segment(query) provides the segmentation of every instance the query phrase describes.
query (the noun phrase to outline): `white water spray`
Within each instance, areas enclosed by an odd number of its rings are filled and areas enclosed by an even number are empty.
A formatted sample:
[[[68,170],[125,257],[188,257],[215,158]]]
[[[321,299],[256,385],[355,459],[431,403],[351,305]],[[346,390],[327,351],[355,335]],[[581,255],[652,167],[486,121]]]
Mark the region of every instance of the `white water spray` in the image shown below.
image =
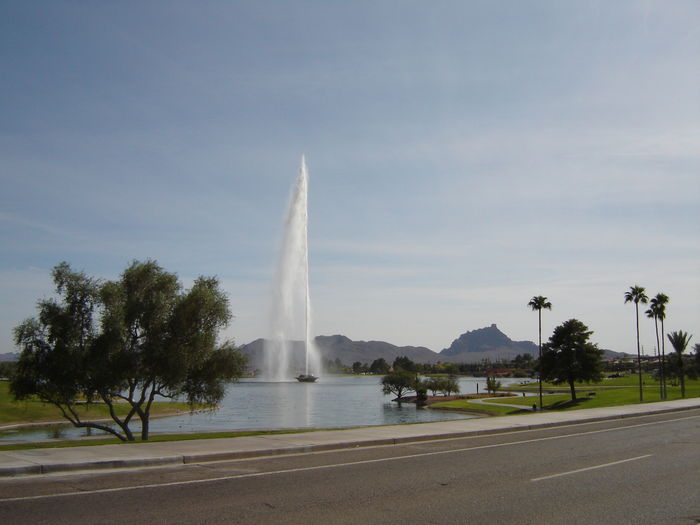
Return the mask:
[[[311,335],[311,312],[309,278],[308,235],[308,173],[304,157],[302,157],[298,177],[292,193],[285,222],[284,233],[275,281],[271,322],[271,337],[265,341],[265,355],[266,369],[263,373],[270,379],[280,381],[289,379],[298,373],[319,375],[320,369],[320,358]]]

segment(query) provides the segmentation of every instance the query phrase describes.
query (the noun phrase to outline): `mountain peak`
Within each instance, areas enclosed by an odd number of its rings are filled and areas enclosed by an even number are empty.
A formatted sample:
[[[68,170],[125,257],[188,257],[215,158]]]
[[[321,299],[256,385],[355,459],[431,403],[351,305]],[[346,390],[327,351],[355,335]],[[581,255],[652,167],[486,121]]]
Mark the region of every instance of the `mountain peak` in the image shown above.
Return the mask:
[[[315,341],[330,344],[335,344],[350,343],[354,342],[344,335],[340,335],[336,334],[337,335],[325,336],[316,336]]]
[[[454,340],[449,348],[443,349],[439,354],[449,356],[465,353],[494,351],[495,350],[507,350],[516,351],[520,353],[532,353],[534,350],[534,344],[530,342],[515,342],[498,329],[497,325],[494,323],[489,326],[464,333]]]

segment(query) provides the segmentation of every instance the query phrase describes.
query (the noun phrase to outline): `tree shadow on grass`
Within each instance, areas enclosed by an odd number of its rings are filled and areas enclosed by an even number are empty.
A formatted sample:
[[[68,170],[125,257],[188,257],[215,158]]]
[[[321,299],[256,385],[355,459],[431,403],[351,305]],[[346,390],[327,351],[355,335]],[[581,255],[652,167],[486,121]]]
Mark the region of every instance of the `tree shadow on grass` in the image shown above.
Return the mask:
[[[576,401],[569,400],[565,401],[559,401],[545,407],[550,410],[562,410],[570,408],[577,407],[584,405],[586,402],[590,400],[590,397],[577,398]]]

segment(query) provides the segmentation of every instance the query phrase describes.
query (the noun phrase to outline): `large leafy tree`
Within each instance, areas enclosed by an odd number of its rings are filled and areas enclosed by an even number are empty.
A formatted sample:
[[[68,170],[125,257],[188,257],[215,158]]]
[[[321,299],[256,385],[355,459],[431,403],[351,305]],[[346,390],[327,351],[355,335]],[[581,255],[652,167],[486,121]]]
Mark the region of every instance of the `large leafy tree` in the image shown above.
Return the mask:
[[[645,312],[648,317],[654,319],[657,344],[657,352],[660,358],[660,391],[662,400],[666,398],[665,373],[665,360],[663,323],[665,318],[665,307],[670,298],[664,293],[659,293],[650,300],[650,308]],[[661,339],[659,336],[659,322],[661,322],[662,329],[661,332]]]
[[[429,378],[423,382],[425,388],[432,391],[434,397],[439,392],[446,396],[448,396],[454,393],[459,393],[460,389],[458,381],[455,376],[435,376]]]
[[[571,319],[556,327],[548,342],[543,345],[539,368],[541,379],[551,381],[556,384],[567,383],[570,388],[572,401],[576,401],[575,383],[578,381],[597,382],[602,379],[602,352],[589,339],[592,333],[585,324],[576,319]]]
[[[639,333],[639,303],[645,304],[648,302],[648,298],[645,292],[645,288],[637,285],[630,286],[630,290],[625,293],[625,303],[632,302],[635,304],[636,324],[636,338],[638,358],[639,393],[640,402],[643,402],[643,387],[642,378],[641,355]]]
[[[405,394],[412,391],[415,392],[420,385],[420,381],[415,373],[400,368],[383,377],[381,382],[382,386],[382,390],[385,395],[394,394],[398,398],[396,399],[400,404]]]
[[[668,338],[676,353],[676,366],[681,388],[681,397],[685,398],[685,379],[686,371],[684,366],[683,353],[686,349],[692,336],[689,336],[687,332],[679,331],[675,331],[668,334]]]
[[[416,363],[412,361],[409,357],[405,356],[399,356],[395,358],[392,367],[395,371],[400,369],[406,371],[413,372],[417,372],[417,367]]]
[[[386,374],[390,371],[390,366],[385,359],[380,357],[381,358],[376,359],[371,363],[370,368],[370,373],[375,374]]]
[[[189,290],[183,291],[175,275],[165,271],[154,261],[135,261],[114,281],[102,282],[75,271],[66,263],[57,264],[52,273],[58,298],[39,301],[37,318],[28,319],[15,328],[15,342],[22,350],[10,388],[17,400],[34,396],[59,408],[64,417],[78,427],[96,428],[113,434],[123,440],[135,440],[130,425],[135,417],[141,421],[141,439],[148,440],[151,406],[158,397],[187,399],[191,405],[202,404],[213,406],[222,399],[226,382],[240,378],[246,360],[230,342],[218,343],[218,333],[231,319],[228,301],[215,278],[199,277]],[[77,406],[86,403],[101,402],[107,406],[115,426],[82,419]],[[117,404],[129,407],[125,414],[118,414]]]
[[[547,309],[551,310],[552,306],[551,302],[549,302],[547,298],[543,296],[533,296],[528,305],[533,311],[537,311],[538,313],[539,354],[539,360],[542,356],[542,309]],[[539,385],[539,408],[542,409],[542,378],[540,377],[538,381]]]

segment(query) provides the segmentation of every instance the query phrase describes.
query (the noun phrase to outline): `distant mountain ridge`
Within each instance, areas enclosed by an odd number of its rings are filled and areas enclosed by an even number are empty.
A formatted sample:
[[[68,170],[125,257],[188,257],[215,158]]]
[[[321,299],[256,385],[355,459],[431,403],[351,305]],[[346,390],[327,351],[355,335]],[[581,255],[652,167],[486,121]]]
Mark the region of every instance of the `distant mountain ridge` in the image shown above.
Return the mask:
[[[425,347],[405,346],[398,346],[382,341],[353,341],[342,335],[318,336],[314,340],[323,357],[333,360],[339,358],[343,363],[350,364],[357,361],[370,364],[376,359],[383,358],[391,364],[396,357],[405,356],[415,362],[428,363],[433,363],[437,361],[437,353]]]
[[[371,364],[376,359],[383,358],[390,364],[399,356],[408,356],[412,361],[422,363],[434,363],[438,361],[438,354],[426,347],[398,346],[382,341],[354,341],[343,335],[334,335],[330,336],[317,336],[314,341],[322,357],[333,361],[338,360],[348,366],[355,362]],[[248,369],[262,369],[264,365],[264,339],[258,339],[248,344],[241,346],[241,350],[248,358]],[[290,361],[293,368],[301,369],[304,361],[303,344],[299,341],[293,341],[291,347]]]
[[[343,335],[317,336],[315,342],[323,358],[333,361],[338,360],[348,366],[355,362],[370,364],[375,360],[381,358],[391,364],[397,357],[406,356],[416,363],[474,363],[486,360],[493,362],[503,360],[512,360],[519,354],[529,354],[537,358],[539,347],[532,341],[513,341],[494,324],[487,327],[465,332],[453,341],[451,345],[438,353],[425,347],[407,346],[399,346],[383,341],[354,341]],[[242,352],[249,357],[249,369],[262,369],[264,365],[264,339],[258,339],[241,347]],[[292,344],[291,361],[293,366],[301,367],[304,360],[303,343],[299,341]],[[618,358],[629,357],[629,354],[604,350],[604,358]]]
[[[371,364],[374,360],[382,358],[390,364],[399,356],[405,356],[415,362],[422,363],[450,362],[457,363],[470,363],[479,362],[485,359],[492,361],[513,359],[516,355],[526,353],[537,355],[538,346],[529,341],[513,341],[493,324],[489,327],[463,333],[450,346],[439,353],[425,347],[407,346],[399,346],[383,341],[354,341],[343,335],[317,336],[315,342],[323,358],[335,361],[336,359],[348,366],[355,362]],[[249,369],[261,369],[264,365],[264,339],[258,339],[240,348],[249,358]],[[293,366],[303,363],[303,344],[296,342],[292,345],[291,360]]]

